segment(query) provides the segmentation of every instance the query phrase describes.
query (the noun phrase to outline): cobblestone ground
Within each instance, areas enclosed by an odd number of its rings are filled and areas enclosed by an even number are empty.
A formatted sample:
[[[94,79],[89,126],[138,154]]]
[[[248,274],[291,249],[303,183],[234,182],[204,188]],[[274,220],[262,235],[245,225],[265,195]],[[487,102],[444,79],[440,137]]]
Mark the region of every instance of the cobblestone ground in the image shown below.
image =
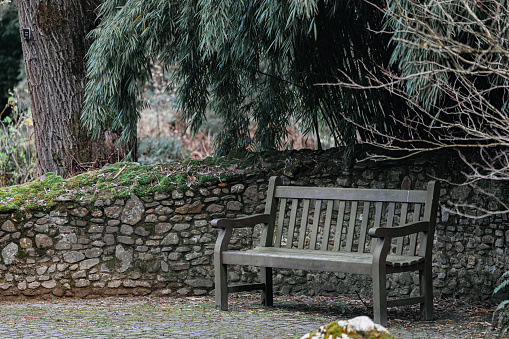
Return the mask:
[[[309,297],[276,298],[274,308],[261,308],[253,295],[238,295],[231,298],[231,309],[228,313],[214,310],[213,301],[211,297],[174,299],[166,298],[112,298],[89,300],[21,301],[17,303],[0,302],[0,338],[299,338],[304,334],[314,330],[320,325],[340,319],[346,319],[362,314],[366,314],[366,306],[361,301],[337,298]],[[496,337],[489,329],[488,317],[490,310],[476,308],[477,314],[461,314],[468,306],[457,308],[457,313],[438,314],[438,320],[431,322],[421,322],[411,319],[418,313],[416,309],[408,308],[393,312],[389,325],[391,332],[401,338],[485,338]]]

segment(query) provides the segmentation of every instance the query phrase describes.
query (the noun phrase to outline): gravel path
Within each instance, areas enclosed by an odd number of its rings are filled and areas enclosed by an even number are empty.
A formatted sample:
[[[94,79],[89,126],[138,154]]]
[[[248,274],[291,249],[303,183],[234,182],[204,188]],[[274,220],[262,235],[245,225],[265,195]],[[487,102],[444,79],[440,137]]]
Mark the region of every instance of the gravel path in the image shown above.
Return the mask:
[[[213,299],[209,297],[172,299],[166,298],[113,298],[85,300],[23,301],[16,303],[0,302],[0,338],[299,338],[304,334],[314,330],[320,325],[340,319],[346,319],[367,314],[367,308],[362,301],[343,298],[307,297],[276,297],[274,308],[265,308],[258,305],[257,297],[248,294],[234,296],[231,300],[231,309],[228,313],[214,310]],[[477,304],[473,305],[450,300],[436,302],[436,319],[432,322],[417,321],[418,309],[414,307],[392,309],[389,313],[390,320],[388,329],[399,338],[496,338],[495,332],[490,330],[491,313],[493,306]]]

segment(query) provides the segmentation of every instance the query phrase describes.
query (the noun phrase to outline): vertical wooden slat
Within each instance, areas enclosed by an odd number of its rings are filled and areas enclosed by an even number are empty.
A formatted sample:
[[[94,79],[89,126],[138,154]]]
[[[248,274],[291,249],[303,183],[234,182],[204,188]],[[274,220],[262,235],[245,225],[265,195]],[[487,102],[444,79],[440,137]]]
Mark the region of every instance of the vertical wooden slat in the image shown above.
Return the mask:
[[[370,202],[364,202],[361,227],[359,240],[358,251],[358,252],[363,253],[364,251],[366,238],[368,221],[369,218]]]
[[[287,242],[286,246],[287,248],[291,248],[293,244],[293,240],[296,221],[297,210],[298,206],[298,199],[293,199],[292,204],[290,218],[287,237]]]
[[[319,222],[320,218],[321,206],[322,201],[320,200],[316,200],[314,214],[314,218],[312,227],[312,231],[311,236],[309,249],[315,250],[316,248],[316,242],[318,231]]]
[[[299,240],[298,247],[299,249],[303,249],[305,240],[307,226],[309,209],[310,202],[309,198],[304,200],[301,223],[299,233]]]
[[[333,200],[328,200],[327,205],[326,215],[324,229],[322,241],[321,250],[327,250],[328,246],[330,231],[332,219],[333,206],[334,202]]]
[[[272,176],[269,180],[269,184],[267,194],[265,209],[265,213],[270,215],[268,223],[263,227],[260,241],[260,245],[266,247],[272,247],[274,239],[274,229],[276,221],[277,207],[277,200],[275,194],[276,188],[282,184],[281,179],[276,176]]]
[[[350,215],[350,219],[347,237],[347,242],[346,244],[345,251],[350,252],[352,251],[353,240],[354,240],[355,227],[357,212],[358,203],[357,201],[353,201],[351,205]]]
[[[408,211],[408,203],[403,203],[401,207],[400,222],[400,226],[404,225],[406,222],[407,215]],[[399,237],[397,240],[397,245],[396,254],[401,255],[402,255],[403,250],[404,240],[405,237]]]
[[[386,227],[391,227],[393,226],[395,210],[395,204],[396,203],[393,202],[389,203],[388,207],[387,222]]]
[[[415,255],[416,250],[417,238],[417,234],[412,234],[410,237],[409,251],[409,255]],[[416,222],[420,220],[420,218],[421,204],[415,204],[414,209],[413,218],[412,222]]]
[[[340,201],[339,205],[338,216],[336,226],[336,233],[334,242],[334,246],[333,250],[335,251],[339,251],[341,246],[341,241],[343,225],[343,221],[345,212],[346,202],[344,201]]]
[[[281,245],[282,233],[284,224],[284,220],[285,216],[287,199],[283,197],[280,201],[280,205],[278,222],[276,234],[276,238],[275,242],[274,247],[280,247]]]
[[[381,202],[377,202],[375,205],[375,215],[373,227],[380,227],[381,225],[382,211],[383,207],[383,203]],[[375,238],[372,238],[371,241],[371,253],[373,253],[377,242]]]

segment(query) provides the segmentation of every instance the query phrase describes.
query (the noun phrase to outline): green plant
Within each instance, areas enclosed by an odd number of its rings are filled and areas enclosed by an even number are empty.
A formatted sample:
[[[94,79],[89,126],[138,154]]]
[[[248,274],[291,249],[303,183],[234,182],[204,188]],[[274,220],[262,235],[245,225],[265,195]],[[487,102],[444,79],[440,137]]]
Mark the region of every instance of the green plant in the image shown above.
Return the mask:
[[[23,111],[18,108],[18,98],[17,91],[15,88],[10,94],[8,104],[12,110],[12,115],[4,117],[0,124],[0,186],[7,186],[24,183],[35,179],[35,165],[34,148],[33,131],[30,108]]]
[[[493,323],[497,325],[500,328],[499,337],[505,336],[509,331],[509,299],[501,302],[498,306],[494,313],[493,318]],[[506,287],[509,286],[509,270],[501,276],[502,281],[494,290],[493,295],[499,292]]]
[[[184,158],[185,153],[183,150],[181,140],[176,136],[165,137],[149,136],[138,139],[138,150],[139,162],[143,164],[147,164],[167,162],[175,161]]]

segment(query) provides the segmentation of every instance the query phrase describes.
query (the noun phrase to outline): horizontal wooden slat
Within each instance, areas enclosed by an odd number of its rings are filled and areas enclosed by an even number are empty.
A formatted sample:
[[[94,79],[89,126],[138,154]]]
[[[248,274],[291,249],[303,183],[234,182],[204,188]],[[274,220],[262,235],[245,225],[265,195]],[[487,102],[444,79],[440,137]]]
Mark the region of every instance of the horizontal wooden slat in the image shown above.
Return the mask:
[[[417,203],[425,203],[427,191],[411,190],[393,190],[385,189],[381,190],[371,189],[347,188],[314,187],[277,186],[275,194],[276,198],[281,198],[294,199],[292,198],[331,200],[359,201],[394,202]]]
[[[419,256],[413,256],[393,255],[388,255],[387,257],[386,264],[395,267],[411,266],[424,261],[424,258]]]
[[[222,252],[222,263],[237,265],[237,264],[270,267],[297,269],[316,271],[323,271],[353,273],[358,274],[371,274],[373,255],[369,253],[321,251],[315,250],[303,250],[297,249],[275,248],[259,247],[252,250],[244,251],[228,251]]]
[[[261,283],[257,283],[259,284],[240,285],[229,286],[228,289],[228,293],[232,293],[246,291],[260,290],[264,290],[265,289],[265,285]]]
[[[420,296],[418,297],[405,298],[399,299],[387,300],[387,307],[401,306],[406,305],[410,305],[419,303],[423,303],[425,302],[425,298],[424,296]]]

